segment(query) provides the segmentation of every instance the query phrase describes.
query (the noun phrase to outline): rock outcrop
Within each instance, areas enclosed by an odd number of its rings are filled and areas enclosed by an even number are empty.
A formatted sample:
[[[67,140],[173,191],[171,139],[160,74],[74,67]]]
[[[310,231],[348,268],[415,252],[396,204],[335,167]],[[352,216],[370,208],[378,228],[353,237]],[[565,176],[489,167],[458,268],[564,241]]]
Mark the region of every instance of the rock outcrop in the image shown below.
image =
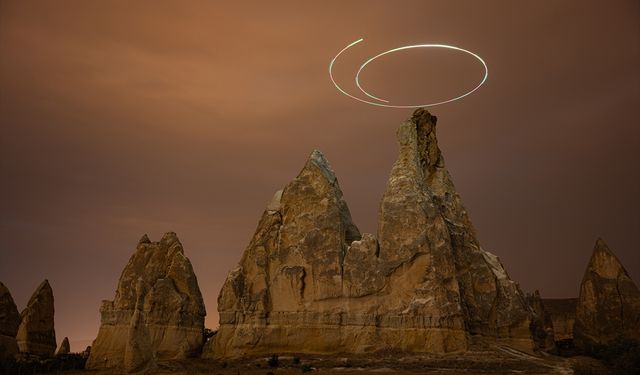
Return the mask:
[[[44,280],[38,287],[31,297],[26,307],[21,314],[21,321],[16,338],[20,351],[34,355],[45,356],[50,356],[54,354],[57,346],[54,325],[54,299],[53,292],[48,280]]]
[[[175,233],[171,232],[165,234],[159,242],[151,242],[147,236],[143,236],[120,277],[114,301],[103,301],[101,308],[101,324],[98,335],[92,345],[92,349],[87,364],[87,368],[130,368],[130,362],[124,362],[131,333],[136,337],[136,332],[147,330],[150,339],[149,350],[151,355],[159,359],[170,359],[196,356],[200,354],[203,343],[205,308],[197,280],[190,262],[184,255],[184,250]],[[138,313],[139,301],[145,301],[142,308]],[[136,286],[140,278],[142,284],[140,290]],[[138,296],[138,290],[144,291],[142,296]],[[144,344],[140,341],[139,348],[143,348]]]
[[[436,118],[424,110],[417,110],[410,121],[403,123],[397,133],[400,152],[391,172],[380,207],[378,235],[361,234],[353,222],[333,170],[320,151],[314,151],[297,177],[275,196],[261,217],[258,227],[237,268],[230,272],[219,295],[220,328],[204,354],[211,357],[235,357],[247,354],[265,354],[279,352],[333,353],[343,352],[356,353],[392,350],[441,353],[466,350],[476,336],[530,350],[534,345],[529,328],[533,314],[517,284],[510,279],[496,256],[483,250],[476,239],[475,232],[447,171],[435,137]]]
[[[640,339],[640,291],[618,259],[611,251],[602,239],[598,239],[596,243],[582,282],[576,310],[576,318],[574,328],[574,342],[576,347],[589,351],[596,345],[606,344],[617,337]]]
[[[20,316],[15,303],[7,287],[0,281],[0,362],[7,357],[15,356],[19,352],[16,340],[16,336],[20,323]]]
[[[577,302],[577,298],[567,298],[563,299],[542,299],[545,309],[551,317],[554,331],[554,338],[556,342],[567,340],[573,340],[573,328],[575,321],[575,314]]]
[[[527,300],[534,313],[531,325],[531,329],[534,341],[536,342],[538,348],[548,351],[555,349],[555,342],[553,322],[551,315],[547,310],[538,290],[537,290],[532,294],[527,295]]]
[[[145,323],[144,308],[144,303],[145,289],[144,282],[141,277],[136,284],[136,304],[134,312],[130,322],[125,350],[124,361],[124,370],[129,373],[133,373],[142,372],[154,366],[155,362],[154,353],[148,328]]]
[[[60,355],[65,355],[70,353],[70,344],[68,338],[69,337],[64,337],[64,338],[56,351],[55,355],[57,356]]]

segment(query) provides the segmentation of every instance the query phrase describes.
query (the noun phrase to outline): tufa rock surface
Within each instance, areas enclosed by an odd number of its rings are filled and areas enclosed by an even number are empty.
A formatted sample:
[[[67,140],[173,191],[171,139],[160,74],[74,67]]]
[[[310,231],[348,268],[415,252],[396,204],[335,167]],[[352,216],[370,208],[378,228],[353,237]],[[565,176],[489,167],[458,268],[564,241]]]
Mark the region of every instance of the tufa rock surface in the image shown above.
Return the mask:
[[[66,338],[65,336],[60,345],[56,351],[55,355],[57,356],[60,355],[65,355],[70,353],[70,345],[69,341],[67,337]]]
[[[54,325],[54,299],[53,292],[48,280],[44,280],[38,287],[31,297],[26,307],[21,314],[21,321],[16,338],[20,351],[26,353],[42,356],[50,356],[54,354],[57,346]]]
[[[114,301],[103,301],[101,308],[101,325],[97,337],[93,343],[87,367],[91,369],[116,367],[121,368],[125,366],[125,356],[131,334],[148,329],[150,353],[158,359],[169,359],[190,357],[200,355],[203,343],[204,318],[206,313],[201,293],[190,261],[185,257],[183,248],[175,233],[171,232],[165,234],[159,242],[151,242],[145,234],[139,242],[137,248],[123,271],[119,281]],[[140,278],[141,288],[136,287]],[[143,300],[142,309],[137,308]],[[141,348],[144,344],[141,340],[139,344]],[[139,291],[145,295],[138,296]]]
[[[0,281],[0,362],[5,358],[15,356],[19,352],[16,340],[16,336],[20,323],[20,316],[15,303],[7,287]]]
[[[527,294],[527,300],[532,309],[534,314],[531,326],[532,335],[537,347],[549,351],[553,350],[555,346],[554,328],[551,314],[547,310],[538,290],[537,290],[532,294]]]
[[[640,339],[640,291],[618,259],[611,251],[602,239],[598,239],[595,246],[580,287],[580,292],[576,309],[576,315],[574,329],[574,342],[577,347],[588,351],[592,349],[594,345],[605,344],[619,336]]]
[[[218,297],[221,328],[205,349],[205,356],[218,358],[286,352],[325,353],[361,353],[388,350],[435,353],[465,351],[472,342],[471,335],[529,350],[534,346],[529,328],[533,314],[519,288],[508,276],[498,258],[482,249],[475,236],[475,232],[447,171],[435,135],[436,118],[424,110],[418,110],[398,129],[399,156],[393,167],[380,205],[378,234],[361,234],[353,222],[335,175],[322,153],[314,151],[297,177],[274,196],[264,212],[253,237],[236,268],[230,272]]]
[[[124,357],[124,370],[128,373],[136,373],[145,371],[155,365],[154,351],[152,347],[151,339],[148,328],[145,324],[144,305],[145,288],[143,279],[139,277],[136,287],[136,303],[134,312],[130,322]]]

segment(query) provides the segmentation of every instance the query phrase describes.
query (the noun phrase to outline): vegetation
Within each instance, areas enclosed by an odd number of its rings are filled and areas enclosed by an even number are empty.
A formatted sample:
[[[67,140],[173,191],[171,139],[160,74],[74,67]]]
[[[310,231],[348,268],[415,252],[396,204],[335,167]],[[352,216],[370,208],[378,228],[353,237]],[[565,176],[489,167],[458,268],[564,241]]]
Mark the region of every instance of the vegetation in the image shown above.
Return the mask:
[[[42,358],[35,356],[24,356],[18,360],[10,359],[3,361],[0,365],[0,373],[10,375],[30,374],[41,373],[55,373],[68,370],[81,370],[85,368],[87,356],[79,353],[73,353],[47,358]]]

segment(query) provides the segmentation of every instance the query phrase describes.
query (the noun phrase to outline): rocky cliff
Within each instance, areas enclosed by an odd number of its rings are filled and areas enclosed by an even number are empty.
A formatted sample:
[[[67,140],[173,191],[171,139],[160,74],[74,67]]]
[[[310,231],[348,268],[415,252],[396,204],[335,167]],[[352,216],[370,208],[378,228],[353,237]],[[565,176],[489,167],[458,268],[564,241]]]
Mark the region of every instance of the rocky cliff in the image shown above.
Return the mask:
[[[342,352],[357,353],[391,350],[440,353],[466,350],[477,336],[532,351],[533,345],[530,327],[533,314],[517,285],[508,276],[498,258],[480,247],[473,227],[452,182],[437,144],[435,129],[437,119],[424,110],[419,110],[398,129],[399,156],[393,167],[380,205],[378,234],[361,234],[352,220],[335,175],[324,156],[318,151],[314,151],[297,177],[274,196],[262,216],[257,229],[238,266],[230,272],[218,297],[220,329],[204,354],[211,357],[231,357],[279,352],[332,353]]]
[[[38,287],[31,297],[26,307],[21,314],[21,321],[16,338],[20,351],[34,355],[47,356],[53,355],[57,346],[54,325],[54,299],[53,292],[48,280],[44,280]]]
[[[618,337],[624,337],[640,339],[640,291],[618,259],[602,239],[598,239],[596,243],[582,282],[576,310],[576,316],[573,332],[575,345],[580,348],[589,351],[594,345],[605,344]]]
[[[20,315],[17,309],[17,307],[8,289],[4,284],[0,282],[0,362],[5,358],[14,356],[19,352],[16,340],[16,336],[20,323]]]
[[[114,301],[103,301],[101,308],[101,324],[98,335],[92,346],[87,368],[107,368],[114,367],[130,369],[148,361],[134,358],[140,347],[148,348],[151,352],[144,354],[160,359],[182,358],[199,355],[203,344],[203,336],[205,309],[198,283],[190,262],[184,255],[184,250],[175,233],[169,231],[157,242],[151,242],[146,235],[139,241],[137,248],[123,271],[119,281]],[[144,338],[148,333],[149,341],[148,347]],[[145,292],[138,297],[138,290]]]

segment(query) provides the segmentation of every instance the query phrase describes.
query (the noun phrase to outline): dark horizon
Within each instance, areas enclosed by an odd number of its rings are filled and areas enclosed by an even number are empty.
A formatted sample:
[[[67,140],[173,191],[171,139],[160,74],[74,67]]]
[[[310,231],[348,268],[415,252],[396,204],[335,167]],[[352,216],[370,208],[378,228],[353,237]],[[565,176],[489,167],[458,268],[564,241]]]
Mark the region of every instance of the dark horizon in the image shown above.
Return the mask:
[[[20,311],[42,279],[50,280],[56,300],[56,331],[58,342],[68,335],[74,351],[81,351],[98,331],[100,300],[114,298],[117,280],[143,233],[157,242],[165,231],[176,231],[194,267],[207,308],[207,328],[217,326],[216,298],[227,273],[239,260],[269,199],[296,175],[313,149],[321,149],[335,170],[355,222],[362,232],[376,233],[378,205],[397,152],[395,130],[413,111],[370,107],[339,94],[328,79],[327,64],[342,47],[361,37],[366,39],[335,66],[338,80],[355,93],[353,74],[365,57],[396,46],[421,43],[449,43],[480,54],[490,67],[486,85],[460,101],[427,109],[438,117],[438,140],[449,170],[485,249],[499,256],[510,276],[528,293],[538,288],[544,298],[575,297],[596,239],[602,236],[638,284],[640,280],[640,254],[635,236],[640,224],[640,167],[637,162],[640,145],[640,2],[626,0],[611,4],[571,1],[515,4],[507,1],[457,3],[407,1],[381,5],[363,1],[310,3],[284,2],[272,7],[260,2],[237,4],[158,2],[153,6],[44,1],[35,4],[0,2],[0,149],[2,180],[0,279],[10,290]],[[474,60],[451,52],[415,50],[380,59],[361,76],[370,91],[399,101],[434,100],[472,88],[483,72]]]

